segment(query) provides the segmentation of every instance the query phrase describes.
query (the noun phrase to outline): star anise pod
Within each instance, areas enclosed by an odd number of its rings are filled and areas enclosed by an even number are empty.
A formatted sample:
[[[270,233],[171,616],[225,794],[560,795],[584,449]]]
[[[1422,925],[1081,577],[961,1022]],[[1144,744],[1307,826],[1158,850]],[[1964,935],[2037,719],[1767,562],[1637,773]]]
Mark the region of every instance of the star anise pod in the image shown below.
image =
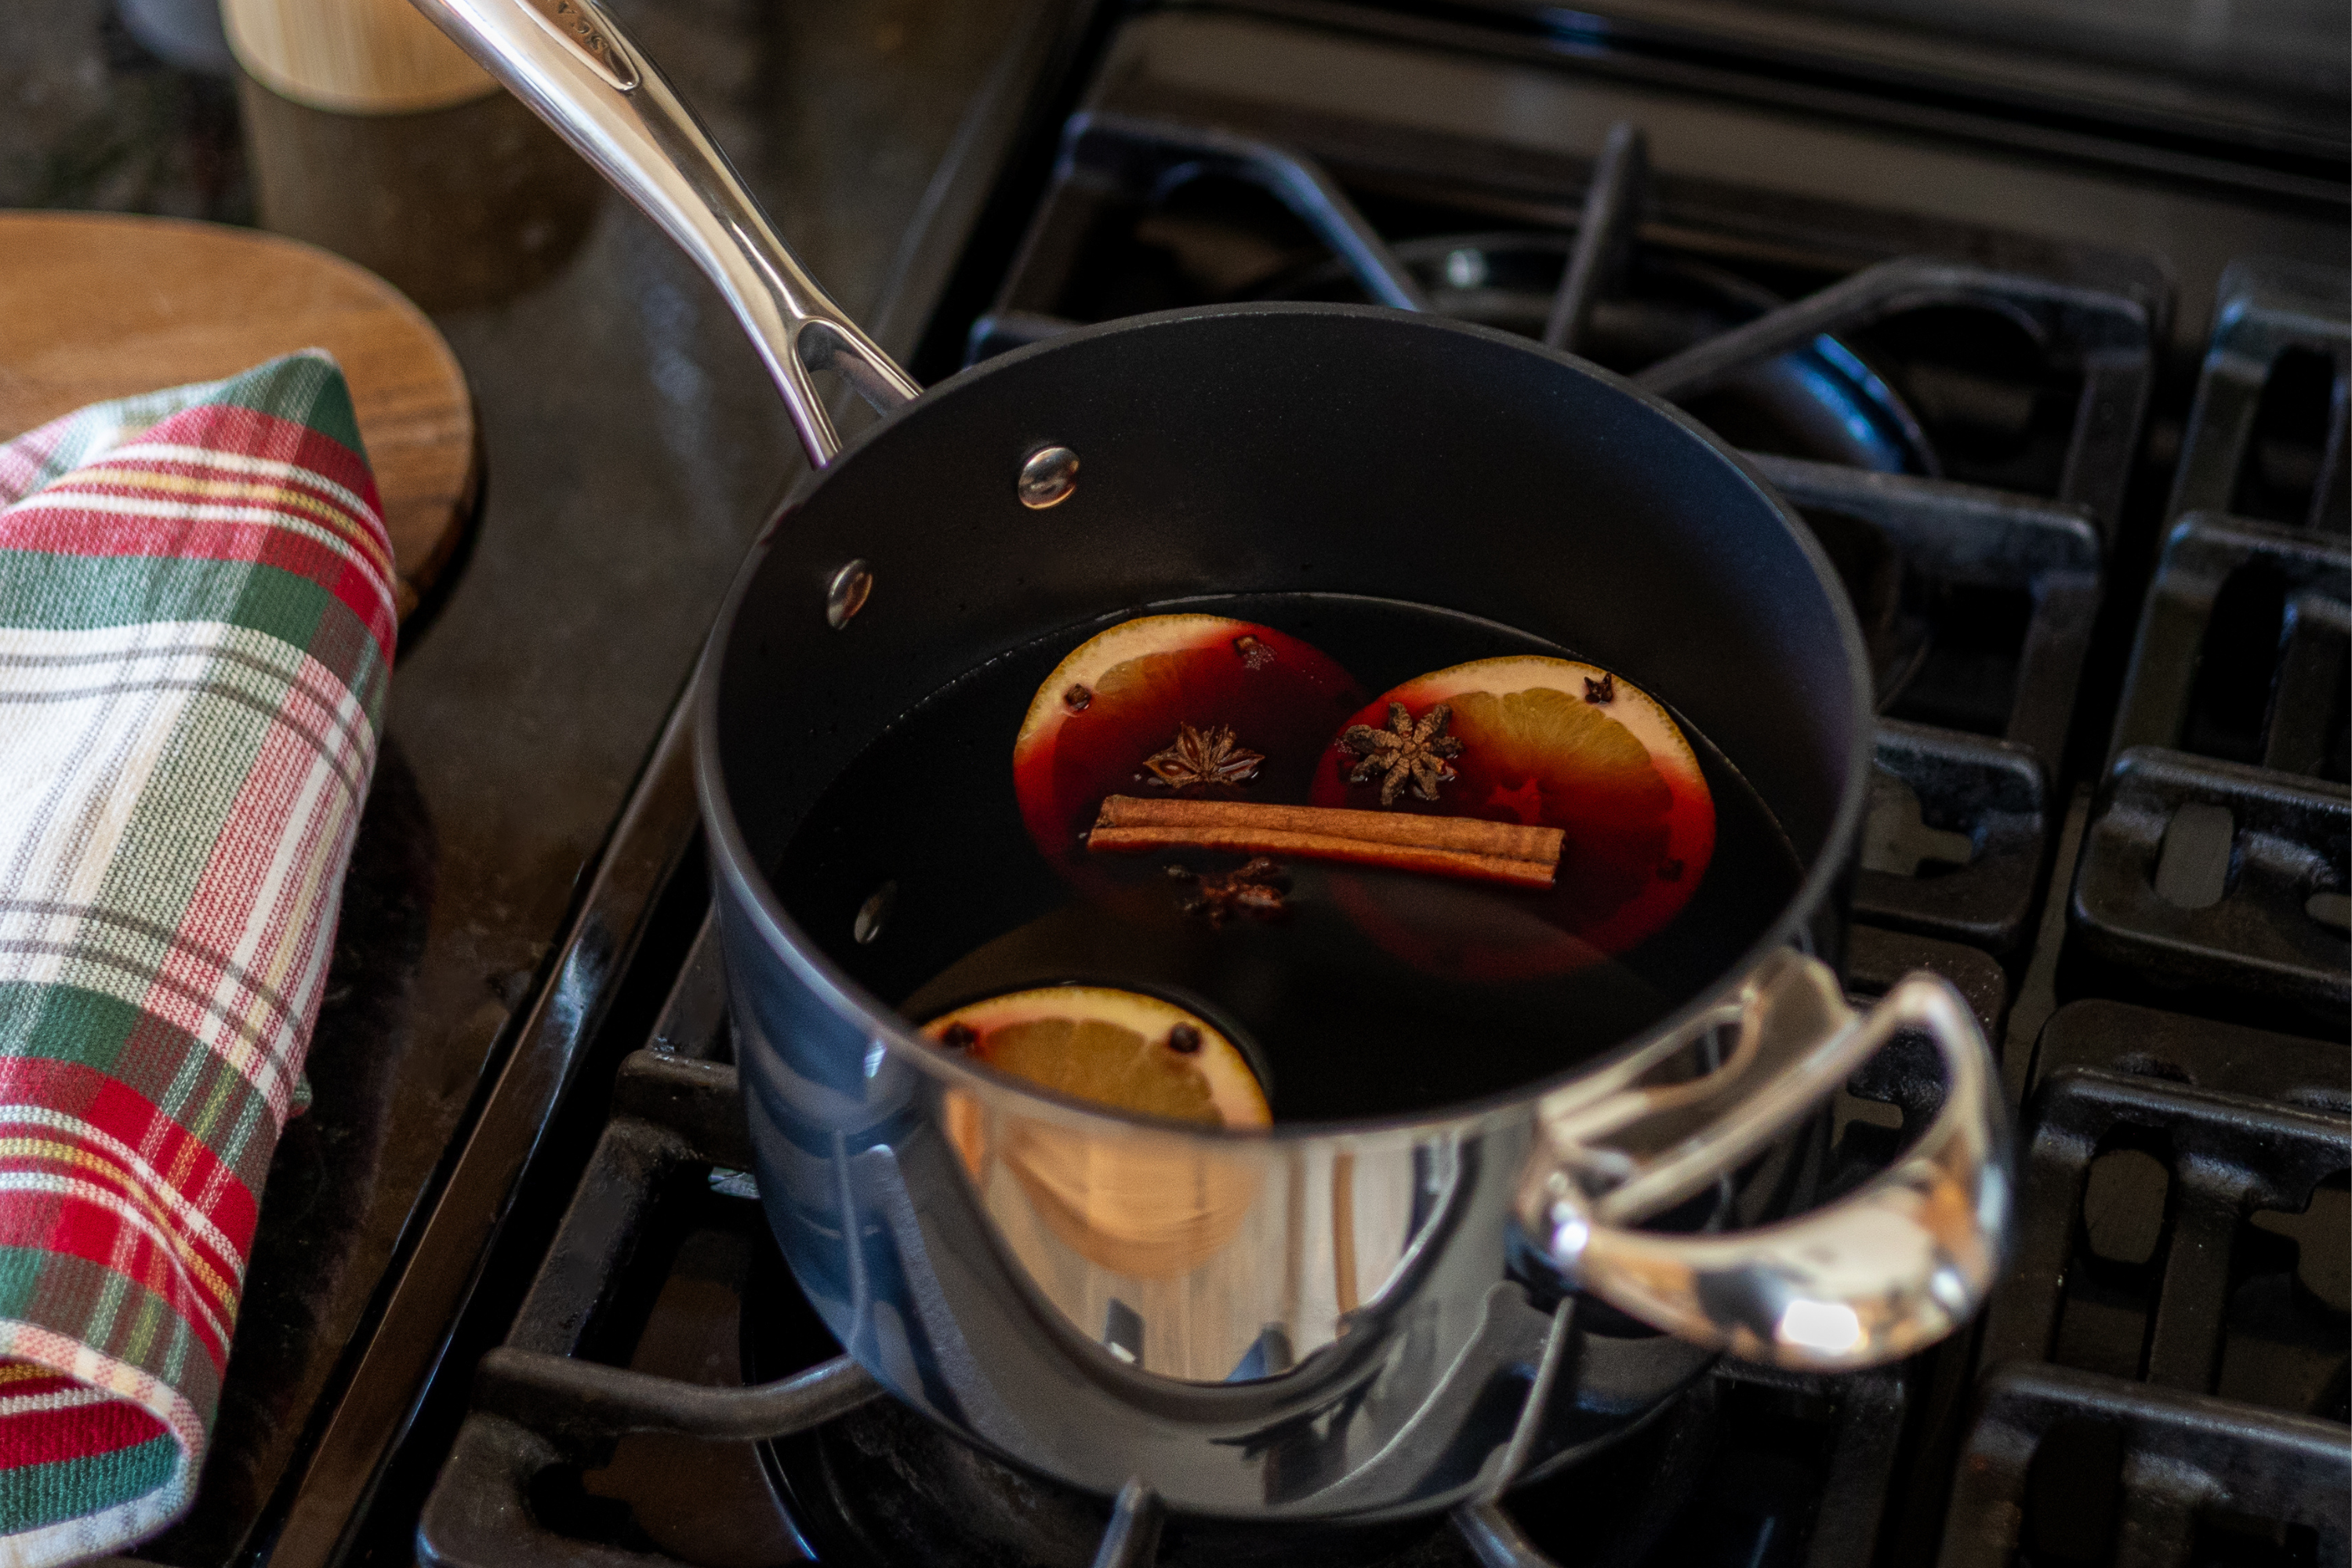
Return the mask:
[[[1448,704],[1437,704],[1415,722],[1402,703],[1391,702],[1386,731],[1360,724],[1350,726],[1341,736],[1339,744],[1360,758],[1349,775],[1351,782],[1360,784],[1381,776],[1381,805],[1391,806],[1409,782],[1419,799],[1435,802],[1440,783],[1458,776],[1445,760],[1461,755],[1464,742],[1444,733],[1451,714]]]
[[[1239,745],[1233,729],[1222,725],[1201,731],[1187,723],[1180,722],[1176,738],[1171,744],[1146,760],[1143,765],[1159,784],[1173,788],[1202,784],[1240,784],[1254,778],[1265,757]]]
[[[1262,920],[1274,920],[1286,912],[1286,897],[1291,881],[1280,865],[1267,857],[1255,857],[1235,870],[1222,874],[1201,874],[1176,864],[1165,868],[1171,879],[1194,884],[1192,894],[1180,904],[1181,913],[1201,915],[1211,926],[1221,927],[1236,912],[1247,912]]]

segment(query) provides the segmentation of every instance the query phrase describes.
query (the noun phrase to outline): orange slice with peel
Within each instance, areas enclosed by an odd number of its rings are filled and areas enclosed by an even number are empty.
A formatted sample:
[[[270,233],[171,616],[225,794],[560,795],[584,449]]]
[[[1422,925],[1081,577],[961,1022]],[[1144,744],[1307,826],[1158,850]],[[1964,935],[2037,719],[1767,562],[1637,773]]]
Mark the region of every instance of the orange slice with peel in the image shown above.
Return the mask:
[[[960,1007],[923,1026],[924,1037],[987,1067],[1068,1098],[1136,1114],[1225,1127],[1264,1127],[1272,1120],[1265,1095],[1242,1052],[1215,1026],[1174,1004],[1145,994],[1099,986],[1066,985],[1024,990]]]
[[[1324,735],[1362,700],[1360,688],[1337,663],[1307,643],[1261,625],[1208,614],[1141,616],[1109,627],[1066,657],[1038,689],[1013,743],[1014,781],[1024,824],[1046,858],[1073,876],[1084,873],[1083,837],[1104,797],[1114,793],[1296,800],[1303,796]]]
[[[1350,721],[1386,729],[1396,703],[1417,723],[1440,703],[1449,709],[1444,732],[1462,743],[1432,802],[1408,791],[1397,795],[1395,809],[1559,827],[1566,836],[1554,889],[1530,897],[1529,909],[1573,941],[1547,954],[1537,942],[1517,952],[1488,954],[1485,962],[1514,974],[1559,973],[1602,954],[1623,953],[1660,931],[1684,908],[1704,877],[1716,841],[1714,803],[1695,752],[1673,717],[1649,694],[1599,667],[1560,658],[1523,656],[1479,660],[1420,676],[1382,695]],[[1361,758],[1336,739],[1318,771],[1310,795],[1315,805],[1379,807],[1381,776],[1353,782]],[[1411,957],[1411,911],[1399,906],[1369,921],[1384,944]]]
[[[986,1205],[1003,1221],[1008,1202],[1026,1209],[1060,1242],[1103,1268],[1137,1279],[1166,1279],[1195,1269],[1232,1238],[1259,1193],[1261,1152],[1253,1145],[1206,1141],[1174,1130],[1142,1128],[1099,1135],[950,1089],[944,1108],[950,1137]],[[1201,1125],[1257,1129],[1272,1120],[1265,1096],[1240,1049],[1205,1020],[1158,997],[1104,987],[1056,986],[1017,992],[959,1008],[924,1025],[922,1033],[940,1046],[1040,1088],[1111,1109]]]

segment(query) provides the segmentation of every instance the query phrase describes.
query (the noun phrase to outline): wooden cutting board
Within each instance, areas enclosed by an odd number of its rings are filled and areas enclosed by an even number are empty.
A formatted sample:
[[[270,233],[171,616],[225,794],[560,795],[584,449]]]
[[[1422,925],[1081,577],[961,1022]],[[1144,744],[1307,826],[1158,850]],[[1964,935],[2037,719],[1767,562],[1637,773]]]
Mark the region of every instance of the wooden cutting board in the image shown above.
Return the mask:
[[[313,345],[330,351],[342,366],[377,482],[395,559],[400,615],[405,621],[451,561],[476,512],[481,480],[472,400],[456,357],[425,314],[375,275],[318,247],[266,233],[181,220],[110,215],[0,212],[0,441],[94,401],[234,374],[284,353]]]

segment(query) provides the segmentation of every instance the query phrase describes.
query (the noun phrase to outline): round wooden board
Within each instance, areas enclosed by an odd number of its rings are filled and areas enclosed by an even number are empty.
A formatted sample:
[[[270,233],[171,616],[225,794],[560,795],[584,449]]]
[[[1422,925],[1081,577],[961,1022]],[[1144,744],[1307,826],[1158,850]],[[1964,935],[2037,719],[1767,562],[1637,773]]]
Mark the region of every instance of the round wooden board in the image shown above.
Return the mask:
[[[396,560],[400,615],[406,619],[452,558],[473,513],[479,486],[473,406],[457,359],[425,314],[375,275],[320,248],[274,235],[190,221],[113,215],[0,212],[0,441],[94,401],[232,374],[284,353],[315,345],[331,353],[345,371]]]

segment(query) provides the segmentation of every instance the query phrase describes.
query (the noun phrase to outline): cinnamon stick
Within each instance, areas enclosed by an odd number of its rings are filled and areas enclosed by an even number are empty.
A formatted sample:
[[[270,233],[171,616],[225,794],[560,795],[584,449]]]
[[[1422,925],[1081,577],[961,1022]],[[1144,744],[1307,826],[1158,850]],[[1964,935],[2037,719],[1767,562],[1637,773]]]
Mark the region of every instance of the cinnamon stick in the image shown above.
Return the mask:
[[[1556,828],[1412,814],[1178,798],[1159,799],[1116,795],[1106,798],[1087,842],[1090,852],[1129,853],[1175,847],[1196,847],[1338,861],[1538,889],[1552,887],[1564,835]]]

